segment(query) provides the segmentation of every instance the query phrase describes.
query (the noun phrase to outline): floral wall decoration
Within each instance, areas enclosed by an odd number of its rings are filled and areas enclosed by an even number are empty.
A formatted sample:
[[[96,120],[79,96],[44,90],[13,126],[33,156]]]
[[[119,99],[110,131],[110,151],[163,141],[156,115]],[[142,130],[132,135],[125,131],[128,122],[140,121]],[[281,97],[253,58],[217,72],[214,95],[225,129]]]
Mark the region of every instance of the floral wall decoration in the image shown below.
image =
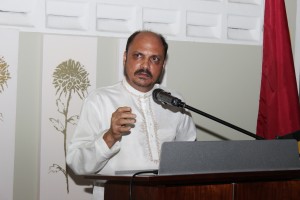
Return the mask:
[[[1,162],[0,167],[0,199],[13,199],[14,172],[15,164],[15,139],[17,98],[18,62],[19,34],[20,33],[16,30],[0,28],[0,33],[0,99],[0,159],[4,162]]]
[[[54,118],[49,118],[53,126],[59,133],[63,134],[64,142],[63,140],[64,148],[64,155],[66,159],[67,143],[67,135],[68,125],[76,125],[80,115],[74,115],[70,116],[68,112],[70,108],[70,102],[72,98],[72,95],[77,95],[81,100],[87,95],[88,91],[88,87],[90,87],[90,82],[88,77],[89,73],[85,69],[83,65],[79,62],[71,59],[68,60],[63,62],[57,66],[53,74],[53,84],[56,90],[56,105],[58,113],[63,116],[63,120],[58,119]],[[69,174],[67,165],[61,166],[55,163],[49,167],[49,172],[55,172],[53,173],[61,172],[65,176],[67,192],[69,193],[69,183],[68,178]]]
[[[4,93],[4,88],[7,87],[8,87],[8,80],[11,79],[10,73],[8,69],[9,66],[5,60],[6,59],[2,56],[0,56],[0,95],[3,91]],[[3,121],[4,116],[3,115],[0,110],[0,121]]]
[[[91,90],[95,88],[96,82],[97,52],[97,37],[92,37],[57,35],[50,35],[44,35],[43,42],[43,61],[42,80],[41,121],[40,166],[40,190],[39,199],[47,200],[58,199],[70,200],[73,199],[90,199],[91,195],[92,185],[91,181],[87,180],[82,176],[75,175],[68,167],[66,163],[66,154],[69,142],[72,137],[78,121],[82,104],[84,99]]]

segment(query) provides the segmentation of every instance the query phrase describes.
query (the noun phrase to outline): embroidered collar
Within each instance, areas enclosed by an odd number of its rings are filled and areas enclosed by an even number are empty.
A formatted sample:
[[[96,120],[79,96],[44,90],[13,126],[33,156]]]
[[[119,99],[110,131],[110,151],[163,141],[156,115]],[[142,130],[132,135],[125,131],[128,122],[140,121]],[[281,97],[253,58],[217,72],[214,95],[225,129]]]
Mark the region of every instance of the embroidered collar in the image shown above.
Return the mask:
[[[138,97],[141,97],[146,98],[151,96],[154,89],[159,88],[159,85],[157,84],[155,84],[153,88],[149,91],[145,93],[137,90],[130,85],[125,78],[124,80],[123,78],[122,84],[127,91],[134,95]]]

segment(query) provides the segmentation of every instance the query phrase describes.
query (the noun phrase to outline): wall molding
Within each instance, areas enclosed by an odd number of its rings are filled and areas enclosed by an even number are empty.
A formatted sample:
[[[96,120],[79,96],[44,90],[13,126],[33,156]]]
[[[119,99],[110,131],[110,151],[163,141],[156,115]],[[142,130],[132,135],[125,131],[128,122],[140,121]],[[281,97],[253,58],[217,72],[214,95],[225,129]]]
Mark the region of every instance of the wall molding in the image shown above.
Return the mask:
[[[199,42],[230,43],[257,45],[262,45],[262,31],[264,7],[264,0],[159,0],[154,0],[150,1],[144,0],[9,0],[11,1],[0,2],[0,27],[6,27],[19,29],[20,31],[63,34],[96,36],[126,37],[132,32],[139,29],[149,29],[162,33],[170,40]]]

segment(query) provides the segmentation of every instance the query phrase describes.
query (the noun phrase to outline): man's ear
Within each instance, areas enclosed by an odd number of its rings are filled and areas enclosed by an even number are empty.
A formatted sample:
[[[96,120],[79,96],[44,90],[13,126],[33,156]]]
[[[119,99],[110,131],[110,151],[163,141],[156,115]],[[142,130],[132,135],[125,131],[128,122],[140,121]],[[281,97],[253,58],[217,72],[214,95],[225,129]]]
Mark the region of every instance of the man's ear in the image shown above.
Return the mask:
[[[125,65],[127,57],[127,53],[128,52],[124,51],[123,56],[123,65],[125,68]]]
[[[166,67],[166,63],[167,65],[166,59],[163,64],[163,68],[162,69],[161,74],[157,82],[157,83],[161,84],[163,81],[164,75],[165,77]]]
[[[165,71],[165,67],[167,63],[166,59],[163,64],[163,68]]]

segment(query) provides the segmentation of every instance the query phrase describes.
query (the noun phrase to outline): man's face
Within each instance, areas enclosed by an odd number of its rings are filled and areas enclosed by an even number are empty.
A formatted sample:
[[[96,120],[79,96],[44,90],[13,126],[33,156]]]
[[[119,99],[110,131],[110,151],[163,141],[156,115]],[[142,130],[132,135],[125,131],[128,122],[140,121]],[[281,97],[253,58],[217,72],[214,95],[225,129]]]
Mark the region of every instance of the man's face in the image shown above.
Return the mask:
[[[134,39],[128,48],[128,52],[124,52],[123,60],[123,64],[125,68],[125,75],[128,82],[131,86],[139,91],[143,92],[147,92],[151,90],[160,77],[163,70],[165,64],[164,49],[163,45],[159,37],[152,33],[145,32],[143,33],[139,33]]]

